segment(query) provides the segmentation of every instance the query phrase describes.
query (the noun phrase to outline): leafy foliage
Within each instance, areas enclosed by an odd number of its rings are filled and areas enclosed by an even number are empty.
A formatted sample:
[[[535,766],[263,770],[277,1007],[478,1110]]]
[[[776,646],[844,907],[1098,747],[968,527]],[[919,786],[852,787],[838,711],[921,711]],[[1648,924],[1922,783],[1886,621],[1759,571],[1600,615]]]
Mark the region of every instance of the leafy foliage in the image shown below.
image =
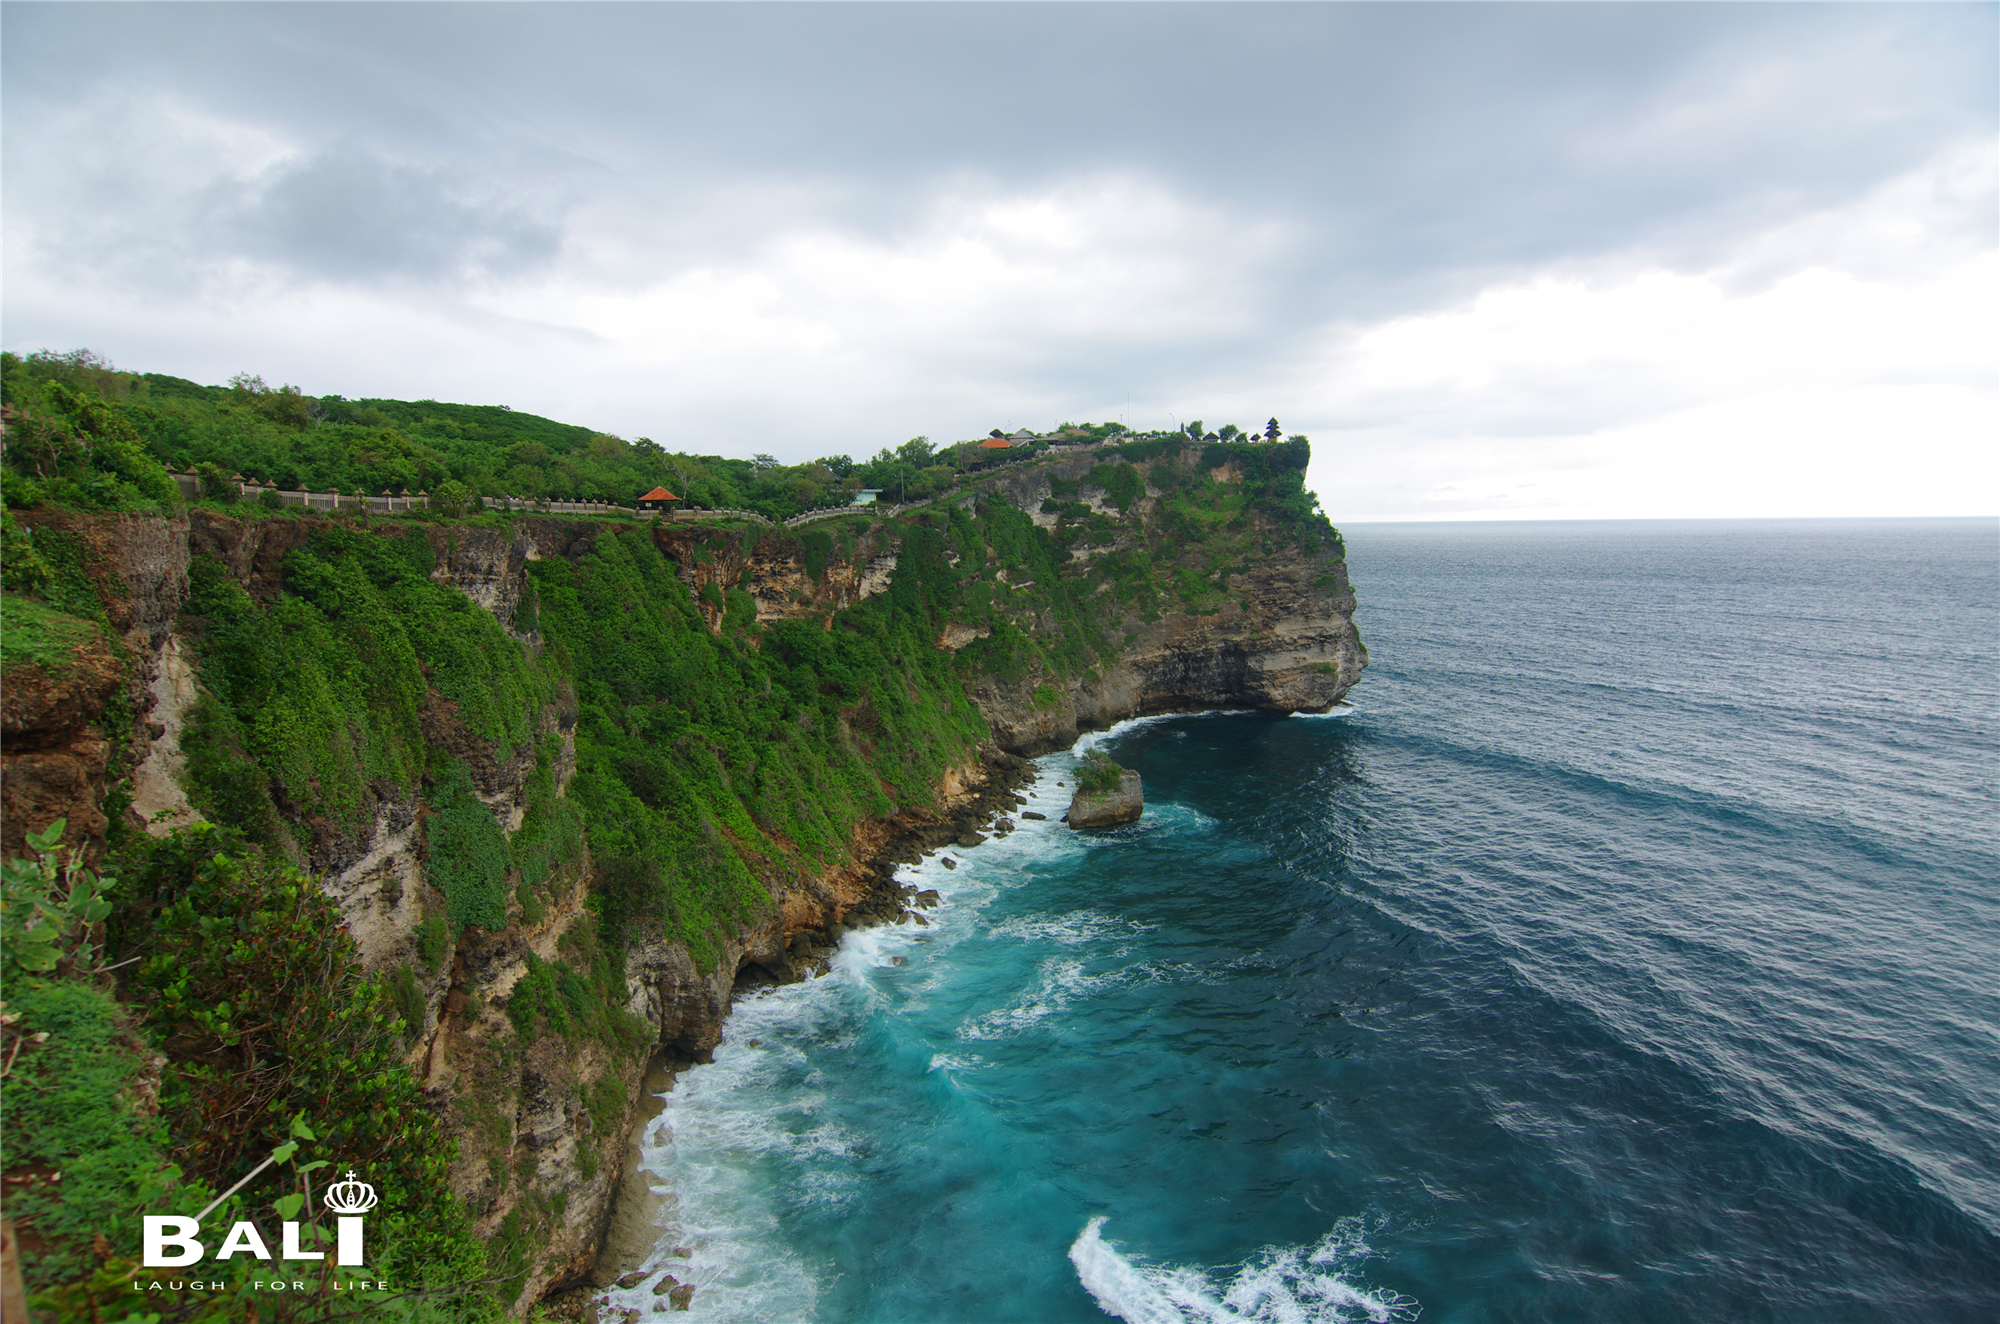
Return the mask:
[[[17,479],[7,485],[8,504],[31,505],[45,499],[85,510],[151,509],[177,511],[182,501],[178,486],[146,445],[130,419],[99,392],[109,377],[88,352],[80,356],[32,355],[24,361],[11,354],[0,355],[0,397],[11,414],[5,462]]]
[[[426,798],[432,812],[427,819],[427,877],[446,897],[448,918],[454,935],[473,924],[494,933],[506,927],[506,875],[509,865],[509,847],[490,809],[479,798],[462,764],[453,761]]]
[[[1079,788],[1087,793],[1104,793],[1118,790],[1125,770],[1101,750],[1093,748],[1087,752],[1078,767],[1076,775]]]
[[[81,865],[81,849],[73,849],[65,860],[57,855],[67,820],[58,819],[40,831],[25,834],[30,857],[0,863],[0,978],[10,984],[21,975],[57,972],[66,976],[95,970],[97,946],[92,931],[112,912],[112,904],[101,895],[100,879]]]
[[[445,1179],[449,1154],[401,1059],[397,1021],[378,982],[364,977],[330,900],[290,867],[229,850],[230,832],[203,825],[140,851],[144,867],[107,889],[106,943],[117,953],[138,948],[117,1001],[106,979],[15,974],[0,1023],[9,1078],[2,1106],[8,1171],[45,1174],[10,1192],[9,1214],[32,1225],[38,1248],[25,1268],[38,1318],[66,1322],[102,1319],[128,1299],[141,1213],[194,1214],[268,1158],[280,1167],[222,1203],[210,1228],[257,1214],[299,1219],[316,1173],[333,1161],[365,1167],[384,1200],[369,1225],[370,1269],[411,1289],[387,1318],[485,1321],[497,1307],[483,1287],[485,1257]],[[180,1322],[240,1318],[240,1292],[151,1293],[148,1307]],[[308,1294],[263,1306],[281,1320],[385,1317],[379,1303]],[[261,1266],[241,1260],[205,1263],[201,1275],[239,1289]],[[41,833],[33,858],[8,863],[9,878],[60,868]],[[326,1231],[307,1221],[305,1243],[327,1245]]]
[[[99,642],[109,642],[108,634],[98,621],[61,612],[29,597],[10,593],[0,603],[0,612],[4,612],[4,630],[0,632],[0,664],[9,669],[33,666],[52,679],[64,676],[75,666],[75,649]]]
[[[49,581],[53,572],[36,548],[32,533],[17,524],[10,510],[0,509],[0,587],[9,592],[29,593],[38,590]]]
[[[23,1270],[30,1285],[39,1289],[89,1272],[91,1239],[95,1234],[130,1247],[138,1244],[139,1217],[167,1165],[168,1135],[160,1121],[141,1110],[149,1057],[128,1016],[102,983],[68,978],[10,978],[1,1036],[9,1065],[0,1095],[0,1137],[4,1137],[4,1167],[16,1177],[8,1189],[8,1216],[32,1232],[41,1252],[29,1255]]]
[[[298,870],[252,851],[228,850],[230,833],[202,824],[155,845],[143,870],[124,891],[112,923],[113,941],[138,953],[128,990],[168,1058],[158,1094],[171,1154],[182,1169],[221,1189],[249,1171],[262,1153],[287,1142],[287,1117],[319,1118],[319,1142],[342,1162],[366,1167],[383,1203],[369,1230],[378,1268],[391,1266],[411,1284],[438,1284],[482,1262],[467,1221],[447,1183],[448,1150],[402,1058],[402,1026],[385,981],[364,975],[332,901]]]
[[[420,528],[397,529],[391,537],[330,524],[284,560],[286,596],[260,605],[213,559],[196,558],[183,619],[200,642],[201,675],[216,703],[197,710],[185,740],[195,801],[219,820],[243,823],[257,840],[272,841],[277,805],[293,822],[318,818],[335,828],[360,822],[381,790],[413,789],[429,760],[421,718],[434,690],[473,734],[494,743],[500,760],[531,737],[536,713],[552,692],[540,666],[486,613],[457,591],[428,579],[434,553]]]
[[[632,924],[657,924],[710,965],[715,931],[761,912],[769,898],[760,873],[781,861],[812,868],[844,857],[854,824],[901,804],[928,804],[944,765],[966,754],[985,729],[953,676],[949,658],[933,648],[940,544],[925,530],[909,533],[888,593],[840,615],[831,631],[800,621],[757,627],[753,617],[726,619],[723,636],[713,635],[672,567],[642,531],[607,530],[576,560],[549,558],[530,564],[550,655],[573,676],[579,703],[577,770],[568,795],[582,810],[596,862],[605,935],[616,944]]]

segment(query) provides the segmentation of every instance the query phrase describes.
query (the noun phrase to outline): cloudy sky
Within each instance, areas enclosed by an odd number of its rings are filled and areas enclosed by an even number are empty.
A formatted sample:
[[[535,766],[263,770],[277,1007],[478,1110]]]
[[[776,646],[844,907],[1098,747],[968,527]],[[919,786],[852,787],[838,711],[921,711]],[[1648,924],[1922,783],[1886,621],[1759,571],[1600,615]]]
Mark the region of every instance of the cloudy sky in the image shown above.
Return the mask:
[[[498,403],[694,451],[805,457],[1072,420],[1260,425],[1270,416],[1315,440],[1314,486],[1334,519],[1982,514],[2000,510],[2000,217],[1996,156],[2000,31],[1993,5],[1481,4],[5,5],[0,337],[9,350],[90,347],[122,366],[217,382],[245,370],[321,393]]]

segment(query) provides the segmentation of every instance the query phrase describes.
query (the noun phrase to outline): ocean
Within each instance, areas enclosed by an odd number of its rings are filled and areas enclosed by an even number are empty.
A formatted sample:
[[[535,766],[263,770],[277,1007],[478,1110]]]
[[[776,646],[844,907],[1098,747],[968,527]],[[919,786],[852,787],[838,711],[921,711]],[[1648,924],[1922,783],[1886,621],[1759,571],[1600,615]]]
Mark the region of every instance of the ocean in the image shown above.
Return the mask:
[[[1359,525],[1345,529],[1371,665],[1345,711],[1330,717],[1217,714],[1142,718],[1044,759],[1028,796],[1049,821],[902,871],[945,897],[932,922],[849,934],[828,976],[739,1000],[714,1061],[681,1074],[645,1147],[678,1221],[648,1264],[696,1284],[690,1320],[951,1324],[1062,1321],[1663,1321],[1991,1321],[2000,1318],[2000,656],[2000,522],[1991,520]],[[1077,756],[1095,743],[1143,775],[1148,805],[1139,825],[1092,835],[1059,824]],[[664,1310],[650,1279],[612,1302]]]

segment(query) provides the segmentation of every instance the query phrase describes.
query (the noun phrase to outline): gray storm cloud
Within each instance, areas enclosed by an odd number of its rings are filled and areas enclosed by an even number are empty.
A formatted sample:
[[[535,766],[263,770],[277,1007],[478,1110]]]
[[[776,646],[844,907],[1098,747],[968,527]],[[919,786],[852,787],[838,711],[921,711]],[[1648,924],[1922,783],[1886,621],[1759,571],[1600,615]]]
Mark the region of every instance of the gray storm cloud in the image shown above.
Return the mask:
[[[216,234],[236,251],[280,263],[307,277],[361,281],[384,277],[451,278],[469,274],[514,276],[546,262],[558,250],[559,229],[506,205],[469,198],[439,171],[413,168],[351,150],[335,150],[273,168],[267,176],[214,199]]]

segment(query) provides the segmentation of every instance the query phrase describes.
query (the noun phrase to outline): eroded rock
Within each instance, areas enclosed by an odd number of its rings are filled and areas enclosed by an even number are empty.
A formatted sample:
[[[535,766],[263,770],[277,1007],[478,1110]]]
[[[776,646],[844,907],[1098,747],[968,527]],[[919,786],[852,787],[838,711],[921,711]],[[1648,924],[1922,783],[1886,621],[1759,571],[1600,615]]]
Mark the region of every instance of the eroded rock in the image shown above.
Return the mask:
[[[1116,790],[1100,792],[1078,790],[1073,797],[1067,818],[1072,829],[1093,829],[1111,827],[1138,821],[1142,814],[1144,804],[1140,774],[1129,769],[1124,769]]]

